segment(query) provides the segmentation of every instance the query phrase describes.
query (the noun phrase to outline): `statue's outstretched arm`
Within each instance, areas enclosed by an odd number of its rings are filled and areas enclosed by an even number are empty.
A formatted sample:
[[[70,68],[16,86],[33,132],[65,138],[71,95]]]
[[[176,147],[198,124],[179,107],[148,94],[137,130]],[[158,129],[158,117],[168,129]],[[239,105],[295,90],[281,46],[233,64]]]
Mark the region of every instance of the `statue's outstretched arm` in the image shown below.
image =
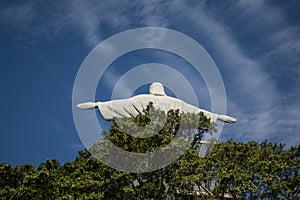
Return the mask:
[[[87,102],[85,103],[81,103],[76,105],[77,107],[78,108],[82,110],[88,110],[93,109],[97,107],[97,103],[91,102]]]
[[[234,118],[229,116],[223,115],[218,115],[218,118],[217,119],[224,122],[229,123],[235,123],[237,120]]]
[[[114,117],[119,118],[135,116],[135,112],[137,112],[138,111],[132,112],[132,110],[131,105],[129,100],[127,99],[125,100],[113,100],[105,102],[87,102],[78,104],[77,107],[78,108],[82,110],[90,110],[96,108],[98,108],[100,111],[103,117],[107,120],[112,120]]]
[[[92,102],[85,102],[87,103],[82,103],[77,105],[77,109],[78,108],[82,110],[88,110],[93,109],[97,107],[99,107],[100,110],[102,114],[106,116],[105,118],[108,119],[110,119],[114,116],[108,116],[108,114],[113,115],[111,114],[116,114],[116,116],[122,116],[124,115],[115,111],[120,111],[120,112],[124,109],[118,108],[117,110],[109,109],[107,105],[105,106],[101,109],[102,102],[96,102],[98,103]],[[195,109],[199,112],[202,112],[207,116],[211,118],[214,118],[213,121],[218,120],[228,123],[235,123],[237,120],[234,118],[229,116],[216,114],[210,112],[190,105],[186,104],[184,111],[193,113]],[[118,101],[115,105],[121,106],[123,108],[122,106]]]
[[[217,120],[227,123],[235,123],[237,120],[235,118],[225,115],[221,115],[217,114],[204,110],[200,109],[201,111],[202,112],[207,116],[211,118],[215,118],[213,119]]]

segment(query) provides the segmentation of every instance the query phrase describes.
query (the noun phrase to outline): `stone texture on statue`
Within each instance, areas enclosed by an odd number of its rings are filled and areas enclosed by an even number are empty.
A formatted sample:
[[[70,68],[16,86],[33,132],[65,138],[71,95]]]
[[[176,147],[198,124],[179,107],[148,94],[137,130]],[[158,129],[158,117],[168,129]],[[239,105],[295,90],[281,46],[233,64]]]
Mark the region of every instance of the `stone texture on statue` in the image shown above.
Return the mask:
[[[138,114],[143,112],[143,111],[150,102],[152,102],[155,109],[158,109],[166,112],[172,109],[178,109],[182,112],[187,113],[198,113],[203,112],[213,123],[217,120],[224,121],[222,122],[232,123],[236,122],[236,119],[225,115],[218,115],[189,104],[179,99],[171,97],[166,95],[162,84],[154,81],[151,85],[149,89],[149,94],[144,94],[135,96],[127,99],[113,100],[105,102],[90,102],[79,104],[78,103],[77,107],[84,110],[91,109],[98,107],[101,113],[106,120],[112,120],[114,117],[119,118],[125,118],[138,115]]]

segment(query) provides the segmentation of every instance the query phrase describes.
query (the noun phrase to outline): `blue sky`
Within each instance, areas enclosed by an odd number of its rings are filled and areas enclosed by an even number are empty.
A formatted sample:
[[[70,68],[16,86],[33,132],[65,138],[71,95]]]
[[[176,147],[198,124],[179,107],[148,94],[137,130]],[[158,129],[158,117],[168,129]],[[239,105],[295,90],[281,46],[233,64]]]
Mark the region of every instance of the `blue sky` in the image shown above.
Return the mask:
[[[300,3],[296,1],[177,1],[94,1],[69,1],[0,1],[0,58],[1,120],[0,161],[15,164],[31,163],[37,165],[47,159],[56,158],[63,162],[74,160],[78,150],[84,148],[77,134],[72,115],[72,91],[77,72],[84,59],[95,46],[112,35],[129,29],[150,26],[170,28],[190,36],[204,47],[216,64],[223,78],[227,96],[227,113],[237,118],[239,123],[225,126],[220,139],[224,141],[231,138],[240,141],[261,141],[265,139],[290,145],[300,144],[300,93],[299,89],[300,81]],[[182,66],[182,72],[193,80],[193,75],[185,61],[165,52],[145,50],[130,53],[116,61],[103,79],[105,89],[97,92],[97,100],[109,100],[112,88],[117,79],[132,66],[150,62],[162,63],[171,66]],[[199,96],[201,108],[210,110],[209,98],[205,85],[199,85]],[[138,92],[144,92],[147,87],[142,87]]]

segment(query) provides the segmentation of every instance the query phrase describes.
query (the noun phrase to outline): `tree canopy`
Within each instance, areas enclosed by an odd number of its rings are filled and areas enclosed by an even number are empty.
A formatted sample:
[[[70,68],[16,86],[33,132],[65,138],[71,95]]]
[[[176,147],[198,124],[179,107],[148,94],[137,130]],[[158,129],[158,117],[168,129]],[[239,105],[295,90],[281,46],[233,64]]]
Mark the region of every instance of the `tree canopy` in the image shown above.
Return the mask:
[[[213,133],[216,127],[202,114],[181,114],[175,110],[169,111],[163,126],[158,128],[158,124],[164,114],[155,110],[150,103],[144,113],[118,124],[114,119],[108,132],[101,133],[119,147],[128,151],[141,152],[152,152],[168,144],[180,130],[178,126],[184,126],[183,132],[193,137],[193,141],[182,156],[175,162],[161,169],[145,173],[132,173],[108,167],[91,155],[90,151],[96,155],[100,148],[106,148],[100,140],[92,148],[80,151],[74,161],[65,163],[61,165],[58,160],[52,159],[40,164],[37,168],[29,164],[14,167],[10,164],[4,163],[0,164],[0,199],[104,199],[226,199],[300,199],[300,193],[300,145],[287,148],[282,144],[271,143],[266,141],[260,143],[251,141],[244,143],[230,141],[218,143],[207,156],[203,157],[199,154],[200,142],[204,133]],[[147,131],[160,131],[150,138],[136,138],[124,132],[124,127],[119,126],[127,126],[126,130],[137,131],[137,134]],[[137,130],[135,124],[140,126],[152,125],[146,129],[141,128]],[[157,113],[150,117],[151,112]],[[158,123],[150,123],[151,120]]]

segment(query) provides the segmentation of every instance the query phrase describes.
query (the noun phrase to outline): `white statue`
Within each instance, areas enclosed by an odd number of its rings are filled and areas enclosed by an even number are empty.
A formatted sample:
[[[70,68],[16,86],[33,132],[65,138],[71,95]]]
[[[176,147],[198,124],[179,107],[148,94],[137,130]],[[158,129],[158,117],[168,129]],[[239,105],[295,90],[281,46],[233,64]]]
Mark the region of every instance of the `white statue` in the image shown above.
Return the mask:
[[[143,113],[143,109],[145,109],[149,102],[152,102],[155,109],[158,109],[166,112],[172,109],[178,109],[182,112],[187,113],[194,113],[196,114],[202,112],[213,122],[217,120],[224,121],[222,122],[232,123],[236,122],[236,119],[229,116],[216,114],[210,112],[189,104],[179,99],[171,97],[166,95],[162,83],[155,82],[151,84],[149,91],[150,94],[145,94],[139,95],[126,99],[115,100],[104,102],[90,102],[82,103],[77,105],[78,108],[84,110],[93,109],[98,107],[101,113],[106,120],[111,120],[115,117],[117,118],[130,117],[138,115],[139,113]]]

